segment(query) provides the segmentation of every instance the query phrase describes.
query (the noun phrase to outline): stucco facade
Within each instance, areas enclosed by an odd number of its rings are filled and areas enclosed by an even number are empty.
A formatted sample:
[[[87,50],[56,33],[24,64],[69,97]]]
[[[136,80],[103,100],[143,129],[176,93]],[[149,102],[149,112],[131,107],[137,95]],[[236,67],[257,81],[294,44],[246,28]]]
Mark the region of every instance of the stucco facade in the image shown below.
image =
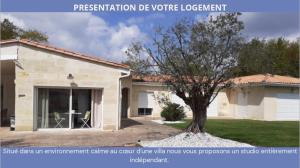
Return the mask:
[[[260,87],[255,87],[247,88],[241,87],[243,88],[232,88],[226,89],[227,101],[223,103],[225,104],[229,107],[226,111],[224,115],[225,116],[240,119],[263,119],[264,107],[264,97],[265,89]]]
[[[155,83],[133,82],[132,89],[133,90],[132,97],[132,104],[130,113],[130,117],[135,117],[139,116],[138,113],[138,104],[139,100],[138,100],[140,92],[145,92],[152,93],[154,94],[154,98],[165,96],[172,102],[172,90],[167,86],[162,84],[156,83]],[[218,112],[218,116],[232,116],[232,112],[231,108],[234,108],[229,102],[230,97],[225,90],[220,92],[214,100],[216,103],[216,108]],[[156,98],[153,108],[152,115],[147,116],[149,117],[156,118],[159,118],[164,104],[160,104]],[[188,118],[192,118],[192,112],[188,106],[187,105],[183,105],[185,113]],[[176,102],[174,103],[182,104],[182,100],[180,103]]]
[[[102,130],[115,130],[119,128],[119,124],[118,120],[119,114],[119,106],[118,106],[120,99],[119,93],[120,89],[120,78],[124,69],[114,67],[107,65],[70,57],[66,55],[58,53],[24,45],[20,45],[18,48],[18,58],[15,64],[15,111],[16,129],[17,131],[36,130],[35,120],[36,110],[36,94],[37,88],[43,87],[52,88],[82,88],[101,89],[103,90],[102,107]],[[6,45],[1,47],[1,55],[8,54],[17,49],[15,45]],[[75,78],[71,79],[67,78],[70,73]]]
[[[238,87],[228,88],[221,91],[219,93],[215,99],[216,103],[215,104],[217,112],[217,116],[212,118],[220,117],[222,118],[245,119],[263,120],[270,121],[277,120],[276,116],[278,104],[277,99],[278,94],[286,93],[299,94],[299,87],[291,87],[273,86],[275,87],[267,86],[253,86],[251,87]],[[139,116],[137,112],[138,110],[138,94],[141,92],[152,92],[156,95],[161,94],[171,96],[171,91],[168,87],[161,85],[162,86],[153,85],[151,86],[150,84],[146,85],[142,83],[133,85],[133,93],[132,97],[133,101],[132,108],[130,116],[133,117]],[[151,117],[160,117],[160,113],[163,107],[157,103],[153,107],[153,111]],[[192,113],[190,109],[185,107],[185,110],[187,117],[192,117]],[[297,120],[297,118],[294,119]]]
[[[219,116],[225,116],[230,117],[238,119],[248,119],[265,120],[269,121],[276,120],[276,112],[278,111],[277,106],[278,108],[277,99],[277,95],[282,93],[287,94],[287,93],[298,94],[299,92],[299,87],[282,87],[258,86],[256,87],[248,87],[236,88],[226,89],[227,98],[223,98],[224,103],[223,106],[230,107],[225,111],[225,115],[221,110]]]

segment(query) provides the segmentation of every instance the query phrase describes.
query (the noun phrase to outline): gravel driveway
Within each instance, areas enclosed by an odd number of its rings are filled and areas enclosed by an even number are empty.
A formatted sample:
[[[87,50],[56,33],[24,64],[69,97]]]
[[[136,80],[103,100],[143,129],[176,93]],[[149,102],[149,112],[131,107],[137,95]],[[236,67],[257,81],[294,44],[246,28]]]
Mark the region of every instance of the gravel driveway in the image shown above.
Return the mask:
[[[20,146],[86,146],[130,146],[136,144],[138,140],[146,141],[147,140],[158,140],[166,138],[179,133],[177,129],[163,125],[158,124],[146,119],[142,119],[130,119],[122,120],[122,124],[123,128],[117,131],[113,131],[85,130],[59,130],[43,131],[25,132],[11,131],[7,128],[0,128],[0,132],[1,146],[9,147]]]

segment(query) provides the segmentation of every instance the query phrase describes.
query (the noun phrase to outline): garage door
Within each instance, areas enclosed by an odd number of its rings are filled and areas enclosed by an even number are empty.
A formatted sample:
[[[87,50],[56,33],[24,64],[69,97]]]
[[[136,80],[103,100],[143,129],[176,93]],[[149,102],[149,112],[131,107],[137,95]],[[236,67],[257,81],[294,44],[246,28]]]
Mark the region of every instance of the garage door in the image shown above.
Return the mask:
[[[295,93],[293,94],[278,94],[277,97],[277,117],[276,115],[277,120],[299,120],[299,94],[295,94]]]
[[[209,106],[207,110],[207,114],[209,117],[218,116],[217,107],[217,96],[214,100]],[[185,111],[188,111],[189,109],[182,99],[176,95],[177,94],[172,93],[172,97],[171,101],[174,103],[180,104],[181,106],[185,107]]]

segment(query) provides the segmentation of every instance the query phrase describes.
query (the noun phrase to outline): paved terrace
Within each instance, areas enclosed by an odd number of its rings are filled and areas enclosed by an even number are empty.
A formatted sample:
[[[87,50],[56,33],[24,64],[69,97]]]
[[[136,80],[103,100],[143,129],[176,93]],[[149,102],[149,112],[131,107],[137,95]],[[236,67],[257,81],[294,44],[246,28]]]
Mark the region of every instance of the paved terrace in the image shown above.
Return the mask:
[[[31,132],[27,132],[9,131],[9,128],[5,127],[0,128],[0,132],[1,146],[6,147],[10,147],[21,146],[25,147],[32,146],[134,146],[138,140],[157,140],[166,138],[175,134],[179,133],[179,130],[163,125],[158,124],[146,119],[142,118],[136,118],[134,119],[127,119],[122,121],[123,129],[116,131],[102,131],[94,129],[68,130],[44,130]]]

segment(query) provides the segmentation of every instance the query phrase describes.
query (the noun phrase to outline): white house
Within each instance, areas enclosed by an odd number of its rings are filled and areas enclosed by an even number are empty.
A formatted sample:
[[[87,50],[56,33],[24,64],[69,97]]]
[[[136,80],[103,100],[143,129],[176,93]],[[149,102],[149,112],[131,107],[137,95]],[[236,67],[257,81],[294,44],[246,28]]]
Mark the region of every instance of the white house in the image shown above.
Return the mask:
[[[1,42],[1,51],[0,55],[1,65],[1,126],[7,126],[12,115],[15,119],[16,131],[48,129],[64,129],[97,128],[101,130],[118,130],[121,125],[121,119],[139,116],[154,117],[160,117],[161,107],[155,97],[162,94],[167,95],[174,102],[184,105],[188,116],[191,117],[191,112],[184,104],[163,82],[158,80],[154,77],[147,77],[142,80],[132,77],[131,71],[127,65],[106,61],[97,57],[93,57],[51,46],[27,40],[10,40]],[[235,86],[222,91],[208,108],[208,117],[223,117],[266,120],[299,120],[299,91],[300,79],[290,77],[266,74],[242,77],[233,79]]]

